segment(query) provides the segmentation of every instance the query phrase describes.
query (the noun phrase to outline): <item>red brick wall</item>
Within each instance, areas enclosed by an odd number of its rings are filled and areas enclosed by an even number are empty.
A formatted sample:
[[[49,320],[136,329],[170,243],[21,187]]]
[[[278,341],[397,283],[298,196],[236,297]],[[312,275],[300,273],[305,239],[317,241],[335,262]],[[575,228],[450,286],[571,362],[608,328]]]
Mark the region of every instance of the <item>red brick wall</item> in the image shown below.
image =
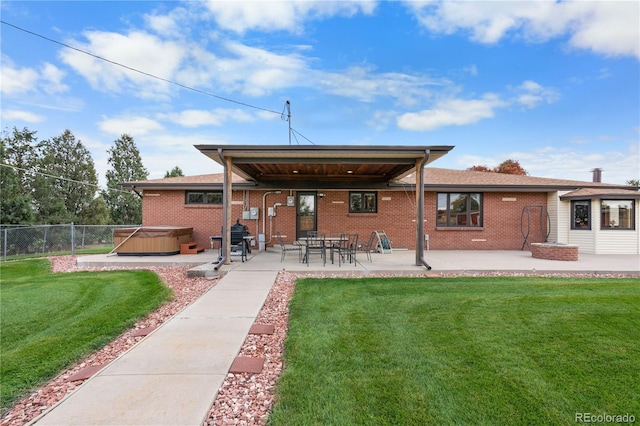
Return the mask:
[[[425,231],[430,236],[429,249],[445,250],[449,249],[466,250],[520,250],[524,241],[522,230],[527,233],[527,215],[524,216],[523,228],[521,231],[521,220],[523,208],[528,205],[546,205],[547,199],[546,193],[493,193],[485,192],[483,196],[483,225],[480,229],[468,228],[439,228],[435,227],[436,193],[429,193],[425,194],[425,216],[426,220]],[[528,243],[545,241],[540,226],[540,208],[531,208]],[[546,234],[547,221],[543,216],[543,228]]]
[[[525,205],[536,204],[546,205],[546,193],[483,193],[484,226],[480,229],[458,228],[454,229],[436,228],[436,193],[426,192],[425,197],[425,233],[430,235],[429,249],[445,250],[449,249],[466,250],[480,249],[495,250],[519,250],[522,246],[521,220],[522,210]],[[323,191],[324,197],[318,198],[317,209],[318,230],[326,232],[336,230],[359,234],[360,241],[366,242],[373,230],[384,230],[391,239],[393,247],[415,249],[416,213],[414,193],[401,191],[378,192],[378,212],[374,214],[349,214],[348,191]],[[188,226],[194,228],[194,240],[200,245],[209,247],[209,236],[219,234],[222,226],[222,206],[207,206],[185,205],[184,191],[148,191],[143,198],[143,226]],[[232,217],[247,225],[251,233],[255,235],[263,232],[264,227],[267,241],[275,242],[271,235],[278,231],[290,242],[295,238],[296,208],[286,206],[288,191],[278,194],[271,193],[266,196],[266,208],[280,202],[275,218],[266,217],[262,205],[264,191],[233,191]],[[542,242],[539,226],[539,210],[532,210],[529,242]],[[246,208],[259,206],[260,212],[259,220],[242,219],[243,204]]]
[[[578,245],[571,245],[535,244],[535,243],[531,245],[532,258],[536,258],[552,260],[571,261],[578,261]]]

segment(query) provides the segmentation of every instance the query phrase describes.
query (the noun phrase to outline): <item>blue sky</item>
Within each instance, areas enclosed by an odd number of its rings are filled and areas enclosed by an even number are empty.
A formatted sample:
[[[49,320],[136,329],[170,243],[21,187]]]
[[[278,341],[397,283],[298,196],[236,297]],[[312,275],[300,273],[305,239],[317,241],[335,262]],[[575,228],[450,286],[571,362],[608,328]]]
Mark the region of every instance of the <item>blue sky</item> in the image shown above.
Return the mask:
[[[27,127],[43,139],[59,135],[67,128],[91,151],[102,184],[107,168],[107,150],[123,132],[132,135],[151,178],[158,178],[177,165],[188,175],[221,172],[219,166],[195,150],[193,144],[289,144],[288,123],[280,116],[288,99],[291,104],[292,145],[455,145],[454,150],[431,166],[459,169],[481,164],[492,167],[507,159],[517,160],[533,176],[591,181],[591,169],[602,167],[604,182],[617,183],[640,178],[640,5],[635,1],[374,2],[370,1],[306,2],[172,1],[2,1],[0,8],[5,22],[140,71],[198,90],[191,90],[138,73],[1,24],[1,100],[2,130]]]

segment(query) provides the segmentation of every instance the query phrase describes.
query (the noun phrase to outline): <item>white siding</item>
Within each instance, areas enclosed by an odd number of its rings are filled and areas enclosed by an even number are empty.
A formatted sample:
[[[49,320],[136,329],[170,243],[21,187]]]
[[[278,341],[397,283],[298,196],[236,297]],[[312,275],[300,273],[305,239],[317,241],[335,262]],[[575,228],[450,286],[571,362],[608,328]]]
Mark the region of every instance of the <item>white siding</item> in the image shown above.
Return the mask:
[[[550,233],[547,241],[554,242],[566,242],[560,234],[559,229],[560,224],[563,219],[561,219],[562,215],[558,213],[560,201],[559,197],[561,194],[557,192],[549,192],[547,195],[547,208],[549,216],[550,222]]]
[[[596,239],[595,232],[592,230],[571,230],[569,233],[569,244],[574,244],[578,245],[578,249],[579,253],[594,254],[596,253],[595,241]]]
[[[640,254],[640,213],[637,199],[635,202],[635,230],[604,229],[600,229],[600,200],[593,200],[592,205],[592,211],[594,215],[594,224],[596,231],[597,244],[596,249],[596,254]]]

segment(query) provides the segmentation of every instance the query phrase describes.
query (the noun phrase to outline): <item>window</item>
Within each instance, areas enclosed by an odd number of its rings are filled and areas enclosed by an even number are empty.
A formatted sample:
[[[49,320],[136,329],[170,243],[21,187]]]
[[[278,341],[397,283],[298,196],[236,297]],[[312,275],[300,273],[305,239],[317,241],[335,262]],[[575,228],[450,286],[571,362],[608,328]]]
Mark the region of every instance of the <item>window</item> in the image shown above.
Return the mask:
[[[223,195],[222,191],[186,191],[185,196],[185,204],[222,204],[223,200]]]
[[[572,213],[572,218],[571,229],[579,229],[590,230],[591,228],[590,214],[591,210],[591,200],[581,200],[579,201],[572,201],[571,205]]]
[[[349,192],[349,213],[377,213],[377,192]]]
[[[601,229],[635,229],[634,216],[634,200],[602,200],[601,202]]]
[[[482,194],[478,193],[437,193],[437,215],[436,226],[443,227],[482,227]]]

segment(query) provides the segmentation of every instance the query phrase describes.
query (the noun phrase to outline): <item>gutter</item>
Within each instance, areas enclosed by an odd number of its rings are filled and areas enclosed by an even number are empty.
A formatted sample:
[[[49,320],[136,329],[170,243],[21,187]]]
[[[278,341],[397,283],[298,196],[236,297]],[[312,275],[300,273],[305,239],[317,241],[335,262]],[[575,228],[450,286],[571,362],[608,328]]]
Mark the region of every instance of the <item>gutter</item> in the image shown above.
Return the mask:
[[[416,262],[416,266],[424,265],[427,270],[431,270],[431,267],[424,258],[424,178],[424,167],[428,161],[430,156],[430,150],[427,149],[418,169],[416,172],[416,191],[419,191],[416,222],[417,222]]]

